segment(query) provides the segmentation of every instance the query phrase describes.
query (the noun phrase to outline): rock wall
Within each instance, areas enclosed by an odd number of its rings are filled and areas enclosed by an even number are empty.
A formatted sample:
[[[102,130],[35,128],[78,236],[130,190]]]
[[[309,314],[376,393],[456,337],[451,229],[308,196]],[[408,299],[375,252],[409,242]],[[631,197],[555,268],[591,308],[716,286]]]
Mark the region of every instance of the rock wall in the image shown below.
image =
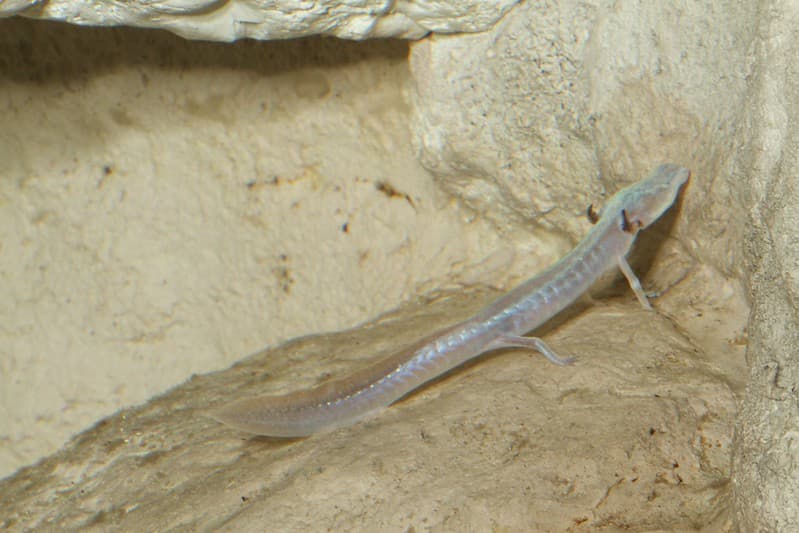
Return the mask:
[[[490,282],[506,287],[523,272],[534,272],[569,248],[588,228],[582,212],[666,160],[692,168],[692,181],[671,216],[639,244],[635,265],[646,285],[664,293],[655,316],[642,316],[629,301],[612,299],[549,332],[586,363],[573,373],[546,367],[532,377],[509,353],[431,386],[376,421],[327,436],[286,444],[247,438],[200,420],[198,411],[230,397],[306,386],[401,344],[392,331],[371,328],[352,332],[364,346],[350,362],[334,336],[292,345],[253,358],[241,367],[187,384],[137,410],[124,411],[0,486],[12,504],[2,518],[7,525],[155,527],[170,509],[172,525],[245,527],[268,519],[288,528],[309,525],[299,509],[316,509],[322,528],[366,524],[384,529],[486,527],[685,529],[793,530],[799,527],[796,278],[796,204],[794,31],[799,15],[790,3],[657,5],[544,1],[490,4],[466,25],[459,11],[450,23],[416,11],[444,5],[396,2],[391,9],[361,3],[355,18],[326,19],[311,9],[295,34],[267,32],[266,14],[253,22],[236,15],[215,26],[196,16],[197,30],[179,26],[180,6],[159,5],[161,26],[187,36],[228,40],[246,36],[273,38],[320,33],[356,38],[435,34],[410,46],[409,65],[392,44],[364,44],[364,49],[297,43],[251,52],[280,60],[231,59],[229,51],[142,37],[125,29],[86,43],[82,37],[6,40],[0,57],[11,67],[0,89],[11,101],[3,132],[6,217],[25,231],[7,231],[3,247],[11,278],[25,281],[4,310],[12,354],[6,375],[35,375],[22,410],[46,427],[75,413],[31,409],[57,379],[46,370],[59,353],[86,353],[86,369],[109,357],[86,341],[98,331],[119,331],[112,355],[127,344],[134,362],[173,352],[159,342],[186,327],[180,309],[213,309],[221,289],[195,300],[178,291],[148,312],[136,299],[139,286],[161,295],[187,272],[186,288],[207,277],[196,265],[218,262],[235,296],[225,315],[250,299],[252,287],[270,286],[234,334],[185,335],[184,354],[195,353],[198,346],[224,346],[219,366],[258,346],[305,332],[344,327],[436,287]],[[238,242],[222,231],[197,257],[166,239],[143,256],[161,258],[153,264],[124,258],[119,264],[154,277],[131,282],[124,269],[102,274],[116,256],[103,228],[79,222],[99,206],[115,214],[131,192],[145,200],[132,204],[123,228],[174,211],[189,194],[217,190],[186,217],[193,222],[223,205],[234,223],[281,228],[260,245],[272,251],[296,242],[296,254],[253,254],[253,236]],[[331,199],[338,190],[356,190],[361,182],[391,202],[359,213],[369,243],[330,251],[333,235],[281,221],[318,218],[331,204],[338,237],[356,217]],[[302,256],[311,265],[321,249],[353,258],[352,268],[317,285],[310,280],[331,271],[283,264]],[[339,321],[313,309],[319,295],[363,309]],[[46,17],[59,3],[4,2],[0,11]],[[307,185],[275,211],[265,191],[279,183]],[[417,166],[410,144],[439,187],[463,206],[435,219],[445,203],[436,191]],[[229,267],[239,255],[269,266],[271,282]],[[437,306],[401,310],[412,339],[425,329],[411,318],[425,312],[455,315]],[[91,290],[104,277],[131,302],[127,312],[116,297],[94,297]],[[104,486],[135,471],[141,475],[116,501]],[[47,503],[67,486],[83,504],[78,511]],[[59,250],[84,250],[75,284]],[[265,323],[280,324],[278,334],[228,343]],[[103,11],[73,11],[58,19],[98,24]],[[410,218],[419,232],[378,238],[376,227],[403,227]],[[181,174],[201,181],[187,192],[185,179],[165,187],[176,157]],[[331,192],[298,218],[289,218],[320,187]],[[152,26],[153,17],[129,21],[117,12],[106,23]],[[75,208],[62,197],[89,197],[90,188],[108,191]],[[263,25],[261,34],[243,34],[231,20]],[[165,479],[157,499],[143,499],[144,486]],[[324,67],[306,62],[328,46],[334,49]],[[465,312],[477,306],[467,293],[450,305]],[[329,176],[372,175],[364,182],[330,181]],[[213,185],[234,175],[240,194]],[[376,265],[396,265],[391,249],[407,260],[394,273]],[[25,352],[39,354],[42,364],[19,364]],[[431,258],[439,258],[437,274],[420,274]],[[215,513],[207,503],[218,500],[224,486],[224,509]],[[188,141],[150,148],[191,131]],[[312,150],[322,138],[334,138],[328,150]],[[742,407],[732,443],[736,395]],[[69,317],[95,308],[77,327]],[[164,277],[156,266],[183,265]],[[308,117],[333,116],[327,128]],[[359,54],[376,48],[384,51],[364,61]],[[225,143],[231,122],[242,128]],[[39,337],[50,340],[30,350],[27,344]],[[225,222],[212,216],[206,233]],[[355,297],[349,288],[371,279]],[[127,386],[112,377],[101,387]],[[486,29],[470,36],[440,34]],[[276,298],[288,286],[294,298]],[[124,92],[135,76],[140,88]],[[401,138],[405,120],[413,131]]]
[[[0,3],[0,17],[18,15],[39,19],[56,20],[90,26],[127,26],[165,29],[187,38],[218,41],[233,41],[246,38],[267,40],[296,38],[317,35],[327,35],[345,39],[392,38],[417,39],[431,32],[449,33],[486,31],[519,0],[392,1],[380,0],[329,0],[306,2],[283,0],[268,2],[253,0],[238,0],[219,2],[215,0],[195,1],[168,0],[162,1],[139,0],[120,2],[97,0],[58,0],[43,2],[36,0],[5,0]]]

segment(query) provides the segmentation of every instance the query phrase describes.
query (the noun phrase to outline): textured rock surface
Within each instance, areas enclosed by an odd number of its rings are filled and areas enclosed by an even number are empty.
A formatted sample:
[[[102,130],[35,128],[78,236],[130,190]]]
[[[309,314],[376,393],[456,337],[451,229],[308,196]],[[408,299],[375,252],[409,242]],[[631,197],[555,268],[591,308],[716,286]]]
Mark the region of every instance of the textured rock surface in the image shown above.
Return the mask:
[[[799,71],[791,57],[799,51],[794,39],[785,39],[789,35],[795,35],[799,12],[797,5],[787,2],[771,3],[768,23],[764,25],[764,39],[758,48],[751,102],[748,111],[754,130],[748,137],[747,155],[751,157],[751,173],[742,168],[736,175],[751,184],[746,247],[752,306],[749,330],[750,343],[746,358],[749,365],[748,384],[738,423],[735,459],[735,500],[739,527],[743,531],[799,531],[799,236],[799,213],[796,208],[799,201],[799,137],[795,126],[799,117]]]
[[[690,167],[695,175],[685,209],[706,213],[690,235],[698,241],[691,253],[726,272],[742,269],[739,243],[744,219],[729,220],[728,204],[739,202],[744,185],[728,178],[740,155],[729,150],[738,139],[748,93],[744,77],[751,60],[749,47],[754,37],[753,8],[739,5],[716,12],[712,6],[693,6],[690,15],[676,6],[622,3],[611,11],[597,3],[540,1],[521,4],[491,32],[479,35],[437,36],[413,44],[410,61],[415,84],[413,116],[423,163],[436,172],[444,186],[502,227],[513,229],[532,220],[555,234],[581,235],[580,217],[561,217],[563,211],[577,213],[618,186],[608,181],[617,176],[630,182],[660,161],[674,161]],[[720,98],[731,105],[717,105]]]
[[[236,0],[221,2],[214,0],[190,1],[178,0],[109,2],[104,0],[6,0],[0,2],[0,16],[22,15],[34,18],[64,21],[77,24],[97,26],[130,26],[166,29],[187,38],[220,41],[232,41],[244,38],[270,40],[325,35],[348,39],[385,38],[390,37],[416,39],[429,33],[478,32],[490,29],[518,0],[329,0],[313,1],[281,0],[270,2],[254,0]]]
[[[0,20],[0,94],[6,106],[0,116],[0,361],[0,477],[59,448],[71,436],[123,406],[136,405],[198,373],[224,368],[247,355],[298,335],[353,327],[421,292],[454,283],[503,282],[502,277],[541,267],[544,254],[515,254],[516,244],[501,241],[486,221],[463,222],[467,214],[448,198],[443,198],[411,149],[403,91],[408,86],[407,43],[385,40],[365,46],[334,39],[228,45],[187,41],[167,33],[126,29],[95,29],[14,19]]]
[[[515,238],[519,257],[531,256],[530,272],[567,249],[585,230],[584,209],[665,159],[691,166],[694,176],[683,201],[650,244],[666,239],[657,255],[641,242],[639,270],[649,269],[647,285],[669,290],[654,316],[612,300],[572,319],[551,334],[552,342],[582,356],[578,367],[558,370],[519,352],[491,357],[424,390],[371,423],[325,436],[287,443],[247,438],[196,418],[197,410],[240,395],[292,389],[315,382],[455,317],[450,310],[472,308],[466,297],[421,310],[405,308],[399,317],[428,313],[395,330],[379,328],[304,341],[261,356],[230,372],[197,379],[139,409],[122,413],[74,441],[65,450],[0,485],[5,523],[147,527],[174,525],[243,527],[266,522],[299,528],[312,510],[321,514],[323,527],[346,528],[356,523],[388,528],[536,527],[558,529],[571,526],[647,529],[729,528],[732,515],[742,531],[797,529],[797,291],[795,134],[796,73],[791,60],[796,15],[787,4],[663,5],[539,1],[520,4],[489,33],[465,36],[436,36],[411,46],[412,104],[410,110],[390,98],[352,106],[335,118],[346,127],[325,131],[336,138],[368,116],[374,125],[347,146],[378,140],[373,151],[403,153],[377,125],[400,124],[411,114],[418,153],[445,189],[471,206],[477,221],[491,220],[505,238]],[[104,62],[77,66],[107,95],[130,83],[115,82],[112,74],[130,69],[142,80],[141,94],[159,94],[137,112],[199,86],[186,103],[193,114],[176,130],[206,131],[234,89],[208,98],[209,87],[243,71],[281,80],[307,97],[333,101],[347,94],[343,85],[286,61],[282,68],[261,70],[217,53],[206,78],[168,79],[178,62]],[[313,268],[291,287],[308,290],[276,310],[267,305],[279,292],[262,295],[261,307],[234,315],[247,321],[231,338],[255,331],[293,309],[316,330],[334,326],[315,311],[318,295],[366,306],[365,317],[412,293],[423,294],[445,277],[396,282],[412,269],[365,245],[353,257],[376,259],[366,265],[356,260],[338,277],[313,287]],[[5,162],[31,146],[52,148],[96,122],[86,108],[42,127],[34,118],[59,114],[19,113],[40,101],[56,59],[40,66],[36,99],[22,82],[7,116],[15,124],[31,122],[31,133],[6,143]],[[748,330],[750,370],[733,464],[730,445],[735,395],[747,381],[741,354],[747,342],[746,309],[737,279],[749,284],[753,312]],[[43,194],[21,196],[11,186],[3,193],[23,207],[29,227],[65,227],[55,208],[41,209]],[[404,197],[402,188],[381,186],[381,193],[409,206],[385,223],[385,203],[368,212],[377,220],[369,234],[412,216],[432,187]],[[41,176],[86,169],[46,151],[54,166],[12,166],[18,184],[40,186]],[[130,126],[117,140],[151,145],[142,125],[173,110],[157,106],[145,119],[107,107],[109,115]],[[364,94],[371,93],[376,62],[360,69],[346,53],[337,64]],[[392,241],[402,259],[441,248],[436,239],[414,246],[433,226],[420,225],[418,236]],[[233,151],[218,175],[246,175],[246,151],[234,151],[247,135],[239,134],[225,147]],[[259,340],[236,344],[222,333],[185,344],[183,354],[222,340],[227,359]],[[306,103],[294,105],[277,130],[310,115],[336,111]],[[228,278],[247,301],[263,280],[234,273]],[[513,278],[518,274],[518,261],[491,258],[484,270]],[[158,57],[174,43],[132,46],[130,33],[108,39]],[[148,362],[172,352],[151,337],[124,337],[147,347]],[[69,335],[70,300],[60,312],[40,322]],[[453,270],[481,255],[444,253],[440,271]],[[291,92],[268,87],[247,94],[247,79],[236,79],[245,103],[265,91],[289,100]],[[61,92],[75,91],[77,103],[91,83],[79,75],[62,82]],[[328,153],[345,168],[362,168],[368,158],[351,160],[339,146]],[[255,147],[267,151],[278,135],[255,123],[249,136],[268,139]],[[32,56],[42,47],[9,46],[0,57]],[[202,179],[221,154],[210,153],[191,174]],[[142,331],[168,335],[175,329],[148,327],[154,315],[131,306],[146,321]],[[277,280],[291,280],[278,256],[267,261]],[[399,70],[384,79],[400,93],[409,75]],[[40,336],[33,322],[10,331],[23,339]],[[215,298],[181,301],[176,309],[214,306]],[[188,143],[174,157],[190,160],[205,152]],[[168,150],[136,157],[157,168]],[[304,226],[295,233],[315,252],[312,229]],[[51,231],[19,242],[63,242]],[[355,297],[347,290],[368,279],[380,281]],[[274,210],[265,204],[247,214],[254,223]],[[295,153],[285,145],[274,145],[274,161]],[[35,350],[51,360],[64,342]],[[158,191],[167,197],[187,195],[182,185]],[[73,416],[68,407],[63,417],[51,412],[42,425]],[[293,141],[299,144],[316,127],[312,121]],[[50,129],[58,137],[43,143],[35,134]],[[397,112],[372,118],[392,100]],[[43,395],[54,380],[45,374],[39,379]],[[102,150],[87,159],[103,169]],[[75,46],[103,56],[107,47]],[[315,160],[296,155],[315,175]],[[65,185],[55,198],[80,182],[51,180]],[[190,254],[184,272],[201,263]],[[397,159],[367,167],[374,173]],[[457,273],[455,283],[466,284],[470,277]],[[465,249],[487,244],[477,237]],[[60,42],[48,52],[58,59]],[[393,288],[396,299],[380,299]],[[299,191],[298,202],[315,189]]]
[[[643,311],[629,298],[570,313],[570,321],[548,334],[560,351],[579,355],[579,362],[569,368],[554,367],[542,357],[518,351],[498,352],[429,386],[370,421],[329,434],[291,442],[246,436],[203,417],[202,411],[229,399],[308,385],[329,374],[339,373],[464,315],[492,295],[474,292],[446,297],[403,309],[398,316],[349,332],[300,340],[251,358],[228,371],[196,378],[140,408],[123,411],[76,438],[60,453],[0,484],[0,527],[143,531],[173,529],[247,531],[265,527],[278,531],[319,530],[564,530],[574,526],[582,529],[685,530],[713,523],[725,525],[734,396],[704,355],[667,317]]]
[[[554,207],[575,209],[590,200],[592,176],[574,170],[595,159],[597,168],[621,174],[634,162],[655,158],[682,161],[695,171],[685,206],[691,226],[684,229],[693,256],[730,275],[748,279],[754,308],[750,323],[749,378],[740,424],[735,469],[738,526],[744,531],[779,531],[799,529],[799,405],[797,401],[799,329],[796,310],[799,255],[797,251],[797,147],[793,131],[797,78],[793,63],[793,32],[799,13],[790,3],[779,2],[764,11],[749,3],[718,8],[710,4],[692,6],[624,4],[614,11],[583,3],[530,2],[520,6],[490,34],[452,38],[439,36],[413,45],[411,64],[418,88],[414,110],[424,163],[449,179],[441,182],[501,224],[526,215],[531,205],[541,225],[574,231],[559,221],[548,225],[547,216]],[[558,174],[583,177],[584,185],[572,179],[548,181]]]

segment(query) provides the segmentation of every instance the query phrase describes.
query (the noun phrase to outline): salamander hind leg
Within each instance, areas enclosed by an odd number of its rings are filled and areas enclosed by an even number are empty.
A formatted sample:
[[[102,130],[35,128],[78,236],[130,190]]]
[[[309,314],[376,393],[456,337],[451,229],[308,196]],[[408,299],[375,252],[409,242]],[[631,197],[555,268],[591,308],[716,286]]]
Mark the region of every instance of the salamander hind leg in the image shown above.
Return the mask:
[[[532,348],[544,355],[551,362],[562,366],[570,364],[575,360],[573,357],[563,358],[559,356],[541,339],[536,337],[532,337],[505,335],[501,335],[491,342],[487,349],[514,348]]]

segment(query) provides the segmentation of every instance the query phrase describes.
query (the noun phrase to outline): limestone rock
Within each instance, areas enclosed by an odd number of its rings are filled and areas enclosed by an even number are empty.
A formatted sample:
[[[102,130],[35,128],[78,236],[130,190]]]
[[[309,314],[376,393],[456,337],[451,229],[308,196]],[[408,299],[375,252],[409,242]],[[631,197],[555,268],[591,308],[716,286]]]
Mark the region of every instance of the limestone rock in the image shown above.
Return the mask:
[[[799,163],[795,121],[799,116],[797,103],[799,79],[790,56],[796,49],[795,44],[771,48],[783,36],[792,34],[799,12],[797,5],[776,4],[764,28],[766,45],[758,49],[756,76],[753,85],[753,104],[747,107],[748,118],[753,127],[747,134],[745,156],[749,164],[736,173],[749,184],[750,207],[745,218],[748,223],[745,242],[747,277],[752,308],[749,324],[749,335],[747,387],[737,425],[734,468],[734,487],[737,521],[741,531],[799,531],[799,319],[799,214],[795,208],[799,199]]]
[[[314,35],[328,35],[347,39],[394,38],[417,39],[429,33],[477,32],[487,30],[519,0],[472,0],[426,1],[404,0],[395,1],[375,0],[360,1],[342,0],[309,1],[289,0],[266,2],[255,0],[237,0],[222,2],[214,0],[194,1],[178,0],[110,2],[102,0],[55,0],[42,3],[36,0],[0,0],[0,17],[18,14],[34,18],[65,21],[77,24],[99,26],[129,26],[166,29],[189,39],[232,41],[243,38],[267,40],[296,38]]]
[[[268,528],[281,531],[316,530],[565,530],[571,527],[592,529],[687,530],[725,518],[735,400],[729,388],[681,331],[665,316],[643,311],[630,298],[571,312],[569,321],[548,334],[551,346],[579,358],[571,367],[556,367],[539,355],[517,350],[497,352],[455,371],[391,407],[372,420],[335,432],[292,441],[249,436],[207,419],[202,413],[223,402],[258,394],[283,392],[348,370],[469,313],[495,293],[471,292],[439,297],[359,329],[295,341],[273,351],[257,354],[227,371],[197,377],[140,407],[125,410],[78,436],[60,452],[0,483],[0,527],[5,529],[158,530],[178,529],[247,531]]]

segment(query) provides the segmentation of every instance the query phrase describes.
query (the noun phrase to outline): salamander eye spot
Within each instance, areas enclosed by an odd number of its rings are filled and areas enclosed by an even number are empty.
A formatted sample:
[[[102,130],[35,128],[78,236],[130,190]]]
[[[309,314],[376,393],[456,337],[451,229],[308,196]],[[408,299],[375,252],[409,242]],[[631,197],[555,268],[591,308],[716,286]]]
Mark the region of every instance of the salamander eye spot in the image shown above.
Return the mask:
[[[620,228],[625,232],[629,233],[633,233],[640,229],[644,226],[640,219],[630,219],[627,214],[626,210],[622,209],[621,214],[621,223]]]

